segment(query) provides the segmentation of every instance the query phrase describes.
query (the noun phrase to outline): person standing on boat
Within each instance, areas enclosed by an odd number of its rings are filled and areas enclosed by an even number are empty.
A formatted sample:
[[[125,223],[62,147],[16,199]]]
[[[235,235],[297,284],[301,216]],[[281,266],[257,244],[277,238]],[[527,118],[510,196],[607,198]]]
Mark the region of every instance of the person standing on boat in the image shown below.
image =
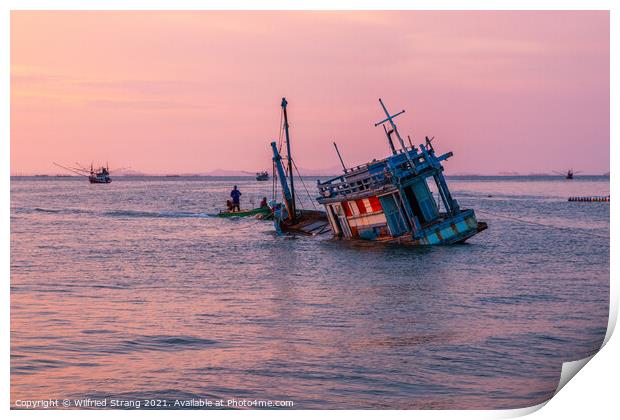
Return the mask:
[[[236,211],[240,211],[240,197],[242,194],[238,189],[236,185],[234,185],[233,190],[232,190],[230,195],[232,199],[232,205],[233,203],[232,210],[234,212],[236,208]]]

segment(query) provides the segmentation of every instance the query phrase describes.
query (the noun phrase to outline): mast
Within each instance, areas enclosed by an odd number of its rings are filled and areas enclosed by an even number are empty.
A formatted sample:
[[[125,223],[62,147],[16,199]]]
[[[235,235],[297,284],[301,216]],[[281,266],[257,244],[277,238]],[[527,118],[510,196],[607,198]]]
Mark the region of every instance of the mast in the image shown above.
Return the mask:
[[[344,163],[340,153],[337,145],[336,142],[333,142],[333,144],[334,146],[344,171],[346,172],[346,168],[347,169]]]
[[[279,178],[282,188],[282,192],[284,200],[285,205],[290,217],[291,212],[292,208],[291,204],[292,202],[292,197],[286,180],[287,176],[286,175],[285,170],[282,164],[282,157],[280,156],[275,140],[271,145],[273,153],[273,161],[275,168],[277,171],[277,176],[274,176],[274,183],[276,178]]]
[[[283,110],[284,118],[284,126],[286,138],[288,167],[289,171],[290,187],[291,196],[290,211],[289,217],[292,222],[294,222],[296,217],[295,200],[295,195],[293,173],[293,167],[291,151],[290,146],[289,127],[287,113],[287,102],[285,97],[282,98],[281,106]]]

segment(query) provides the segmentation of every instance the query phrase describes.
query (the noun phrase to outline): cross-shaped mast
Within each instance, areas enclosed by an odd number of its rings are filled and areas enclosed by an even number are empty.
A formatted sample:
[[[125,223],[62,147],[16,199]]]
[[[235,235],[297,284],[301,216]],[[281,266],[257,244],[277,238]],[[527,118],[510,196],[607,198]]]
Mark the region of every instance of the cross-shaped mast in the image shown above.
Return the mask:
[[[391,116],[383,103],[381,98],[379,98],[379,101],[387,117],[387,118],[375,124],[375,128],[376,127],[384,123],[389,121],[389,122],[397,137],[401,146],[402,150],[407,150],[404,142],[398,131],[397,127],[392,119],[401,114],[405,113],[405,109]]]

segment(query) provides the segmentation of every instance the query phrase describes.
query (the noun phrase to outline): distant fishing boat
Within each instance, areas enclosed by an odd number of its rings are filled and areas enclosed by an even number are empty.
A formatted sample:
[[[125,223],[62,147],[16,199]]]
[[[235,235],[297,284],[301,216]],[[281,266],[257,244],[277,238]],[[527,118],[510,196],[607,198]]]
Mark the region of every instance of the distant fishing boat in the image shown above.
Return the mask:
[[[461,243],[487,228],[487,223],[477,221],[474,209],[463,209],[452,196],[445,179],[441,162],[451,157],[452,151],[436,157],[431,138],[425,137],[425,144],[414,146],[409,137],[409,146],[405,144],[394,121],[395,116],[403,114],[403,110],[391,116],[382,100],[378,99],[387,118],[375,124],[383,126],[392,155],[381,160],[377,160],[349,169],[343,164],[344,175],[323,182],[317,181],[320,197],[316,200],[325,207],[334,234],[343,237],[388,242],[409,243],[415,245],[444,245]],[[438,203],[434,198],[431,187],[438,192]],[[393,134],[398,141],[399,149],[394,145]],[[342,159],[336,145],[336,149],[342,164]],[[389,123],[390,129],[386,128],[385,123]]]
[[[106,167],[102,166],[98,170],[94,170],[91,164],[89,179],[90,184],[106,184],[111,182],[110,174],[109,170],[107,166]]]
[[[256,180],[259,181],[268,181],[269,179],[269,175],[267,171],[256,172]]]
[[[88,177],[89,182],[92,184],[107,184],[112,182],[110,175],[110,171],[108,165],[102,166],[98,169],[95,169],[93,163],[91,163],[90,169],[84,167],[78,164],[77,163],[78,167],[74,167],[64,166],[53,162],[53,164],[63,169],[67,170],[76,174],[82,176]]]
[[[570,180],[574,179],[574,175],[580,173],[579,171],[573,171],[573,169],[569,169],[565,172],[554,171],[555,174],[561,175],[565,177],[565,179]]]

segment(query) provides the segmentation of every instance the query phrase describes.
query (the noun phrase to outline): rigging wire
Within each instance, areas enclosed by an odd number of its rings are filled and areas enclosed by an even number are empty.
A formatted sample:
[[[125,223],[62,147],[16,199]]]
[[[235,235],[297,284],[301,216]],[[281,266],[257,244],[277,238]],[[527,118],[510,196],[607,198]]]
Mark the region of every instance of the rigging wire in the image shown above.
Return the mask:
[[[314,209],[317,210],[316,206],[313,199],[312,198],[299,171],[294,160],[291,160],[292,163],[298,175],[298,177],[302,184],[305,190]],[[302,204],[302,208],[303,210],[303,206]]]
[[[278,144],[278,152],[281,153],[281,151],[283,143],[283,134],[284,130],[283,123],[283,116],[284,112],[285,111],[281,110],[280,119],[279,133]]]
[[[549,225],[537,222],[530,221],[521,219],[514,217],[502,215],[478,209],[475,209],[476,212],[510,220],[526,224],[534,225],[552,229],[562,230],[567,231],[571,233],[579,235],[583,235],[605,239],[610,239],[610,236],[599,235],[585,232],[575,231],[570,228]]]
[[[276,163],[272,159],[272,189],[273,199],[275,202],[276,198],[278,189],[278,184],[276,178]],[[281,109],[279,126],[278,147],[278,153],[281,154],[281,152],[283,141],[282,142],[284,128],[283,127],[283,117],[284,113]]]
[[[275,173],[275,161],[274,163],[272,159],[272,200],[275,200],[275,181],[274,177]]]
[[[275,161],[272,160],[272,169],[273,173],[272,178],[272,197],[273,201],[276,201],[277,194],[278,190],[278,183],[276,177],[277,177],[276,172],[276,165]]]

